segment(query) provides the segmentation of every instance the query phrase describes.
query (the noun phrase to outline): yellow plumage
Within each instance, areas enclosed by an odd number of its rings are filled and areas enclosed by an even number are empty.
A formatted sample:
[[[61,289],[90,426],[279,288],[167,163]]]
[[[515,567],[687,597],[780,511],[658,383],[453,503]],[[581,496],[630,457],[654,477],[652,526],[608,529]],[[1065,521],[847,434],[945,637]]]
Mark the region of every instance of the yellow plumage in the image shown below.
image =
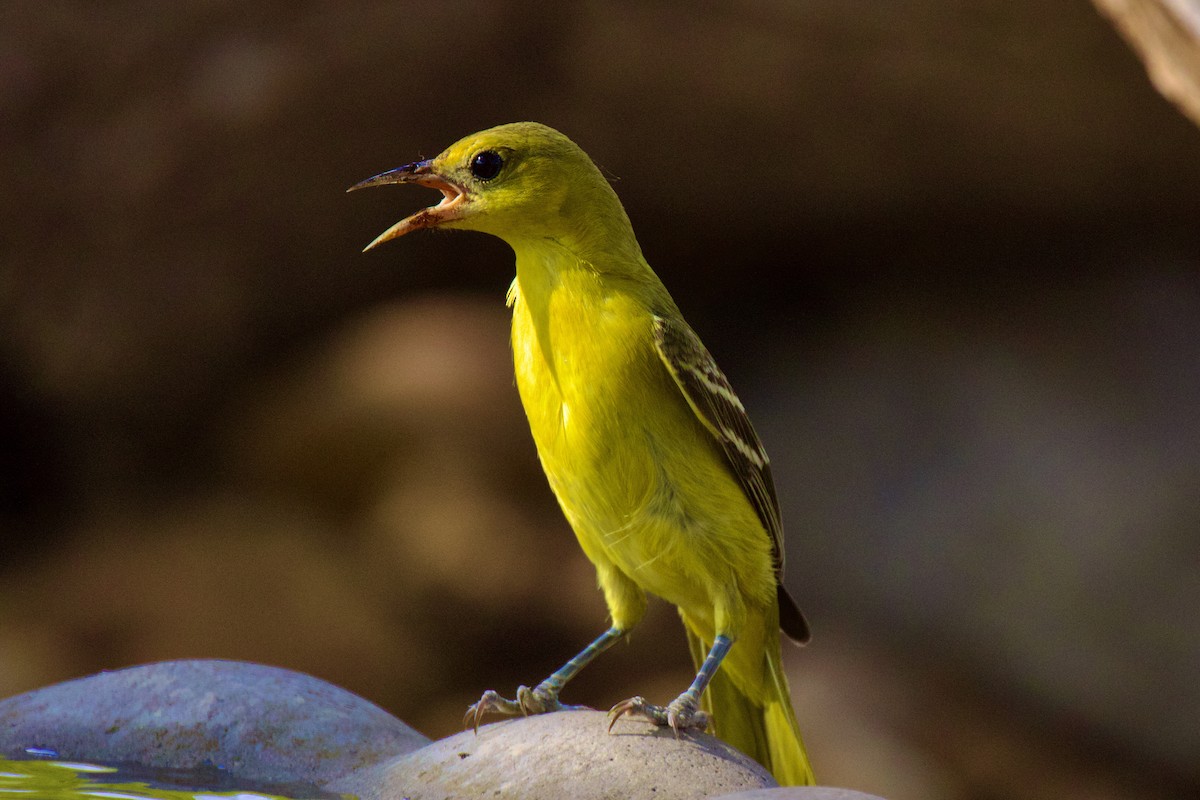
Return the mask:
[[[634,713],[677,728],[702,727],[710,720],[696,705],[706,706],[718,736],[760,761],[784,784],[812,783],[780,660],[780,623],[793,638],[807,639],[807,625],[780,584],[782,545],[777,505],[766,456],[733,391],[642,256],[626,214],[611,187],[586,155],[564,135],[536,123],[515,123],[468,136],[434,159],[390,171],[360,184],[415,182],[442,190],[444,201],[396,224],[371,245],[423,227],[475,229],[503,238],[515,250],[517,274],[508,297],[513,313],[512,344],[517,385],[547,478],[586,555],[593,563],[612,618],[612,629],[535,689],[521,688],[514,702],[489,691],[467,715],[476,723],[485,712],[538,712],[559,709],[558,691],[581,667],[631,629],[643,617],[647,590],[678,606],[699,672],[691,688],[664,709],[636,697],[614,708],[615,717]]]

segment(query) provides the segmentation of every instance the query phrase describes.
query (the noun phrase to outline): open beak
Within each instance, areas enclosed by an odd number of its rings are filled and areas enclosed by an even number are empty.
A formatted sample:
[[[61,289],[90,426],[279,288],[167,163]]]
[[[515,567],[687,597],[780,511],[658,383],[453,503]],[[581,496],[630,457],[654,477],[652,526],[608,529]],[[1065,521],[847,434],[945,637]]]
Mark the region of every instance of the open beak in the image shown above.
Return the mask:
[[[393,225],[364,248],[364,253],[382,243],[420,229],[434,227],[461,216],[462,207],[466,201],[466,192],[464,188],[434,173],[430,160],[410,164],[384,172],[360,182],[349,188],[348,192],[367,187],[388,184],[398,184],[413,183],[442,191],[443,197],[438,204],[423,209]]]

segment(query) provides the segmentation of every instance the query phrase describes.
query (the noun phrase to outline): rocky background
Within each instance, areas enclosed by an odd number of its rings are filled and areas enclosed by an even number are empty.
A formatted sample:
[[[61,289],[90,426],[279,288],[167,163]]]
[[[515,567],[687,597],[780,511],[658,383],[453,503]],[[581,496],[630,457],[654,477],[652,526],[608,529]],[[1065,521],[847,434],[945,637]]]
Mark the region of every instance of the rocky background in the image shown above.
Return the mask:
[[[367,696],[434,737],[451,733],[481,690],[538,681],[607,624],[593,577],[543,482],[510,378],[503,297],[513,269],[504,244],[475,234],[415,236],[363,256],[358,250],[392,222],[434,198],[413,188],[342,194],[348,185],[494,123],[536,118],[570,133],[616,181],[649,258],[739,389],[772,453],[789,535],[789,583],[814,623],[813,644],[786,652],[797,706],[821,780],[902,800],[1184,797],[1200,789],[1200,427],[1200,133],[1152,89],[1138,60],[1087,2],[726,3],[312,2],[13,2],[0,7],[0,696],[104,669],[169,658],[230,657],[301,669]],[[658,605],[631,641],[581,675],[567,699],[604,708],[634,692],[669,700],[691,679],[683,638],[672,610]]]

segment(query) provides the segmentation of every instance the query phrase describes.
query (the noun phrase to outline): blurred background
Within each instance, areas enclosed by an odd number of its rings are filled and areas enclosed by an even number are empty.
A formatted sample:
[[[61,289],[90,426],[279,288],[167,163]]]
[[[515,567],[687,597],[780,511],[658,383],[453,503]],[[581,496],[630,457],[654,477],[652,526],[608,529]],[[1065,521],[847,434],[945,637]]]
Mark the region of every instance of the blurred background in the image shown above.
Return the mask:
[[[217,656],[301,669],[362,694],[434,737],[450,734],[479,693],[538,681],[607,625],[594,577],[544,483],[512,383],[503,297],[514,270],[506,245],[478,234],[424,234],[360,255],[374,235],[436,197],[415,188],[343,194],[357,180],[438,151],[464,134],[504,121],[538,119],[569,133],[616,182],[647,256],[737,387],[773,457],[788,535],[788,583],[815,627],[813,644],[785,652],[799,716],[821,781],[905,800],[1196,797],[1200,777],[1200,133],[1152,89],[1137,58],[1089,3],[1026,0],[754,3],[287,2],[14,2],[0,10],[0,697],[109,668],[165,659]],[[583,673],[565,699],[604,708],[636,692],[666,701],[691,680],[686,648],[674,611],[658,604],[630,641]]]

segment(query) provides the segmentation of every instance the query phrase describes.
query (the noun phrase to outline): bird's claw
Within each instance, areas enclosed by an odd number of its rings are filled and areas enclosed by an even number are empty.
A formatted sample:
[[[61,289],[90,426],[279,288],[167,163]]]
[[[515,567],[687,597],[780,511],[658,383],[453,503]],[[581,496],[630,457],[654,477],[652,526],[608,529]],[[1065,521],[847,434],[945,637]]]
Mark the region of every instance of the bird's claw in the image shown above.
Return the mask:
[[[463,720],[464,728],[472,728],[477,734],[481,718],[490,713],[497,713],[512,716],[522,712],[519,704],[503,697],[493,690],[487,690],[476,703],[469,706]]]
[[[481,719],[490,712],[508,716],[527,716],[563,710],[572,710],[584,707],[564,705],[558,699],[557,691],[543,683],[532,689],[523,685],[518,687],[516,700],[506,699],[493,690],[486,691],[479,700],[468,708],[464,718],[464,728],[473,728],[477,734]]]
[[[681,731],[692,730],[703,731],[709,726],[709,715],[698,707],[696,701],[686,695],[681,695],[665,707],[650,704],[641,696],[632,697],[613,706],[609,713],[609,732],[621,717],[627,716],[643,718],[661,727],[670,727],[677,737]]]

